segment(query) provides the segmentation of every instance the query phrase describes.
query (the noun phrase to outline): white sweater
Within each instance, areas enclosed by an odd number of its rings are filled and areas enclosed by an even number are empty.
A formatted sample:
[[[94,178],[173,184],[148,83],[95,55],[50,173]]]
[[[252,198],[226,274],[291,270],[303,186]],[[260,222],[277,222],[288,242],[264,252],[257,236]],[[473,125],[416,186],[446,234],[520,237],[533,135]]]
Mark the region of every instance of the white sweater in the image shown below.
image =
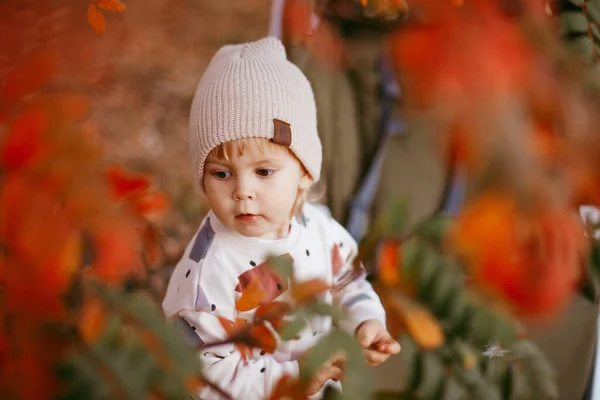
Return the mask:
[[[376,319],[385,324],[385,313],[378,297],[364,276],[344,286],[339,284],[347,283],[357,251],[357,244],[343,227],[312,204],[306,204],[299,220],[293,219],[289,234],[281,240],[269,241],[245,237],[224,226],[212,212],[207,215],[172,274],[162,306],[167,317],[184,324],[194,343],[215,343],[228,337],[217,316],[233,320],[237,317],[251,321],[254,311],[238,312],[235,305],[241,294],[239,284],[250,274],[266,271],[261,265],[269,255],[290,255],[294,261],[294,277],[299,282],[316,278],[323,280],[337,289],[322,295],[321,300],[344,307],[349,317],[339,325],[352,335],[359,324],[369,319]],[[235,399],[253,400],[267,398],[282,375],[298,376],[298,357],[331,329],[331,317],[311,318],[298,340],[280,341],[274,354],[265,354],[258,349],[253,351],[247,364],[233,345],[212,347],[200,352],[206,377],[218,384]],[[272,274],[263,276],[272,282],[266,286],[272,289],[269,297],[282,301],[288,301],[287,284],[281,284]],[[205,400],[221,398],[215,392],[205,389],[198,395]]]

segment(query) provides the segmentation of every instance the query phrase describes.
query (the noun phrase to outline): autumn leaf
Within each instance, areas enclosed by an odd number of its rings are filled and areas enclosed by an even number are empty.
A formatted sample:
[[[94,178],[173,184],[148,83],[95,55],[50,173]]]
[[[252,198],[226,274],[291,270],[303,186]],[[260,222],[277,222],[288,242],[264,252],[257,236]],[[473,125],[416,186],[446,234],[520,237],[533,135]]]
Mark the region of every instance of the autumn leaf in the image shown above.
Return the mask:
[[[167,208],[169,204],[169,200],[167,196],[163,193],[151,193],[140,195],[135,197],[132,202],[133,210],[138,214],[146,218],[158,215],[164,212]]]
[[[16,169],[24,167],[30,164],[40,157],[45,151],[47,146],[42,138],[49,126],[49,118],[45,110],[38,108],[34,108],[18,116],[13,123],[12,123],[0,150],[0,161],[3,166],[9,169]]]
[[[103,9],[103,10],[117,12],[121,12],[125,11],[126,7],[126,5],[119,0],[99,0],[97,4],[99,5],[97,6]]]
[[[195,376],[190,376],[185,378],[185,385],[186,387],[190,393],[195,393],[199,391],[204,385],[204,383],[201,377]]]
[[[387,312],[389,318],[396,326],[400,325],[404,327],[417,343],[425,350],[431,350],[441,346],[444,342],[444,335],[440,325],[436,318],[424,307],[397,293],[388,290],[380,293],[382,302]],[[395,334],[398,332],[391,332]]]
[[[34,93],[41,87],[48,82],[58,69],[58,55],[55,51],[47,50],[35,54],[9,72],[2,88],[2,93],[6,100],[11,101],[18,100],[27,95]]]
[[[584,231],[581,221],[575,213],[567,209],[545,209],[540,206],[535,214],[529,214],[520,210],[514,198],[504,193],[489,191],[480,195],[467,204],[453,228],[451,236],[451,246],[465,260],[471,276],[479,289],[487,292],[520,314],[550,314],[565,305],[574,290],[581,273],[581,262],[585,249]],[[498,254],[507,255],[500,258]]]
[[[106,173],[112,194],[119,200],[125,199],[133,195],[144,191],[148,189],[150,185],[150,181],[148,177],[144,175],[131,173],[126,171],[121,166],[113,166],[108,169]]]
[[[105,32],[106,27],[106,23],[105,18],[98,8],[94,4],[90,4],[88,11],[88,21],[90,25],[97,33],[102,34]]]
[[[86,302],[82,308],[82,314],[79,321],[79,328],[83,339],[87,344],[92,344],[99,338],[106,321],[106,309],[98,298],[91,298]]]
[[[64,243],[58,262],[58,274],[66,278],[66,280],[70,282],[70,278],[78,271],[82,261],[82,242],[81,233],[74,231],[69,234]]]
[[[291,289],[291,295],[294,300],[299,304],[307,302],[316,298],[319,294],[331,288],[325,282],[319,279],[312,279],[307,281],[299,283],[294,284]]]
[[[399,271],[400,267],[399,263],[401,254],[400,244],[395,240],[387,240],[382,243],[378,253],[377,261],[379,278],[384,283],[389,286],[394,286],[399,282],[400,278]]]
[[[262,349],[268,353],[273,353],[277,346],[277,340],[273,333],[264,323],[252,325],[249,331],[249,342],[253,347],[257,347]]]
[[[43,96],[40,100],[40,102],[50,108],[63,118],[71,122],[84,122],[90,115],[91,109],[91,105],[89,97],[82,94],[74,93],[56,93]]]
[[[308,397],[305,395],[306,387],[306,383],[290,376],[285,373],[279,380],[275,386],[268,400],[279,400],[283,399],[288,400],[304,400]]]
[[[279,301],[275,301],[259,306],[256,310],[255,315],[255,319],[259,319],[269,321],[273,327],[277,330],[283,327],[286,323],[284,322],[283,317],[291,311],[291,307],[288,303]]]
[[[133,226],[115,224],[97,227],[93,233],[93,239],[96,255],[93,265],[90,273],[102,279],[105,283],[112,284],[121,283],[125,277],[131,274],[139,268],[141,264],[140,253],[139,255],[140,240],[139,233],[135,230]]]
[[[260,283],[260,280],[258,276],[253,276],[248,286],[244,289],[240,298],[236,302],[236,309],[239,311],[248,311],[253,309],[263,302],[267,298],[267,294],[263,289]]]
[[[247,326],[248,324],[247,322],[237,317],[234,322],[230,320],[221,316],[217,316],[218,319],[221,325],[227,333],[228,338],[235,338],[241,329]],[[247,363],[251,350],[249,345],[245,343],[239,342],[236,337],[234,344],[240,353],[242,360]]]

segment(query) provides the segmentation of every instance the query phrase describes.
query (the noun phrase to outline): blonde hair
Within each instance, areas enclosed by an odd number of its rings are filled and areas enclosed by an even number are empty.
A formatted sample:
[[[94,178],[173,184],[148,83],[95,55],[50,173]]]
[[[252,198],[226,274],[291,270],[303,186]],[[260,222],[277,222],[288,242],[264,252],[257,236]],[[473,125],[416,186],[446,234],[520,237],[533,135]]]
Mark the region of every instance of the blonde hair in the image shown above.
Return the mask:
[[[311,183],[307,189],[299,189],[291,211],[291,216],[299,217],[302,211],[304,205],[309,199],[313,202],[313,198],[310,192],[313,182],[311,175],[302,163],[290,149],[284,146],[274,143],[268,139],[264,138],[242,138],[222,143],[210,151],[209,156],[228,161],[236,157],[242,156],[246,150],[252,151],[253,148],[257,148],[263,152],[274,152],[278,150],[285,149],[290,153],[299,164],[303,175],[309,178]]]

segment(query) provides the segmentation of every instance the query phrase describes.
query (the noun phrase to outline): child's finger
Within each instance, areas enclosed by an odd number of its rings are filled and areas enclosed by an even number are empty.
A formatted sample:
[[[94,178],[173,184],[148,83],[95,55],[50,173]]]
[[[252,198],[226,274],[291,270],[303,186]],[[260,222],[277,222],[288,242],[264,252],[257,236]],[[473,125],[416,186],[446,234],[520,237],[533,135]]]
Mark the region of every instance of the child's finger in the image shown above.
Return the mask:
[[[365,350],[367,349],[363,350],[363,354],[368,365],[371,366],[375,366],[380,364],[384,362],[389,356],[389,354],[374,350]]]
[[[333,366],[328,366],[326,365],[318,370],[312,378],[306,390],[306,394],[310,396],[318,393],[325,383],[330,379],[336,381],[341,379],[343,372],[340,368]]]
[[[389,340],[383,341],[382,341],[376,344],[376,349],[381,352],[389,354],[396,354],[400,352],[401,348],[400,344],[396,341],[391,338],[387,339]]]

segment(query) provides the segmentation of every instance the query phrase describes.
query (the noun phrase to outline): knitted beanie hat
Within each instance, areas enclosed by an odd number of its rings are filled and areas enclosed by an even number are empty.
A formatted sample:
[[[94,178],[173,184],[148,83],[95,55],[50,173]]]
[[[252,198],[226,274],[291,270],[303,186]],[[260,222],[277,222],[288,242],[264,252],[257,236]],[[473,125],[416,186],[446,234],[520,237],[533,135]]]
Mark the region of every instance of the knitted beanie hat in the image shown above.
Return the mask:
[[[203,189],[204,165],[209,152],[222,143],[243,138],[265,138],[289,148],[306,168],[315,182],[319,180],[322,158],[322,149],[317,130],[316,109],[313,92],[307,79],[297,67],[287,60],[284,47],[277,38],[269,37],[257,41],[238,45],[228,45],[221,48],[212,59],[197,87],[192,105],[190,119],[190,143],[199,185]]]

